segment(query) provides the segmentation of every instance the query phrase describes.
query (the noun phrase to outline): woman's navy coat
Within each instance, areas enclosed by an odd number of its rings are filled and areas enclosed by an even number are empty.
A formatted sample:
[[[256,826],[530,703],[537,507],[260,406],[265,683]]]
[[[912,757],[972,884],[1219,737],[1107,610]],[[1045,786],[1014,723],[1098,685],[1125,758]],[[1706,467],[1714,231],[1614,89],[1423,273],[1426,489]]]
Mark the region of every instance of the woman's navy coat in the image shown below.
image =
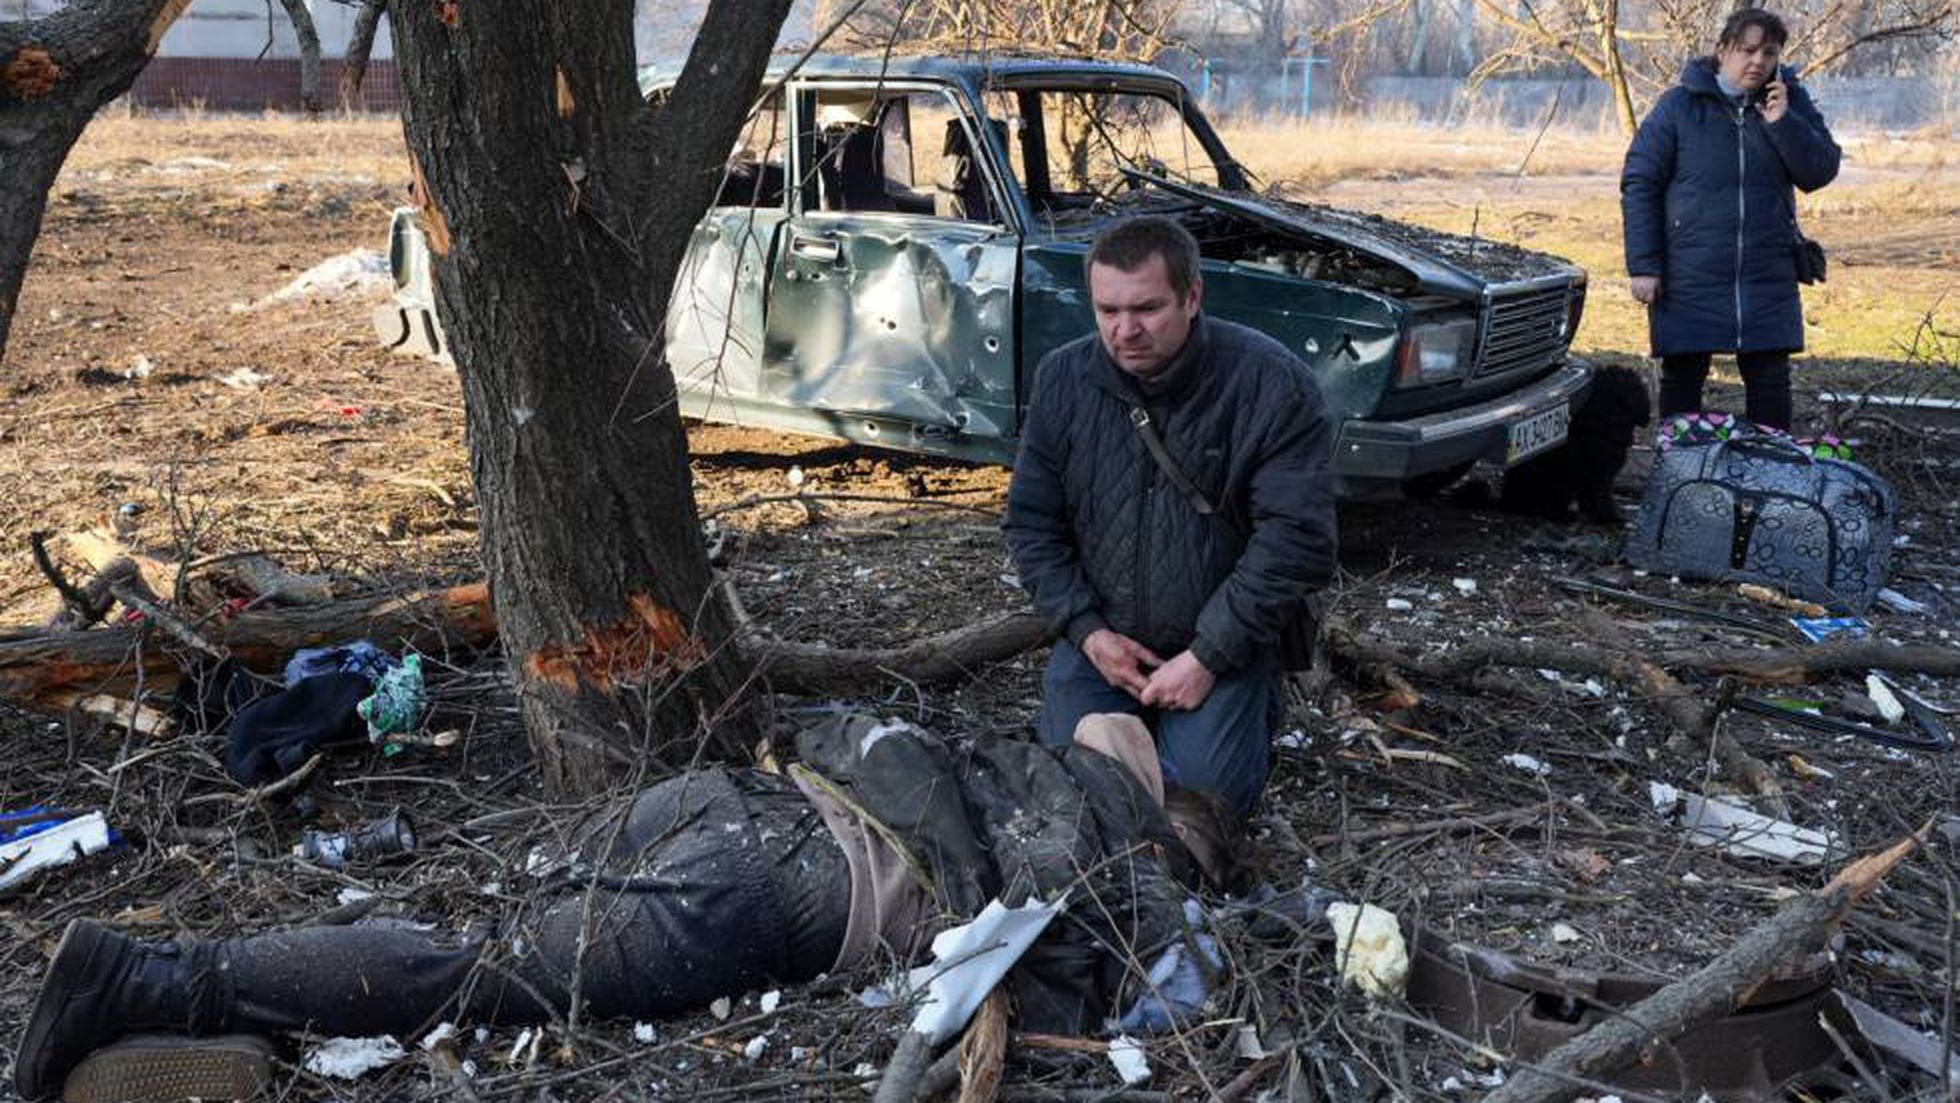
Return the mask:
[[[1795,212],[1793,185],[1808,192],[1828,184],[1839,170],[1840,152],[1815,105],[1787,66],[1780,76],[1788,91],[1788,110],[1776,124],[1766,123],[1756,107],[1740,109],[1720,91],[1713,57],[1689,61],[1678,85],[1664,93],[1639,128],[1626,157],[1621,184],[1628,275],[1660,277],[1660,295],[1649,311],[1652,354],[1793,350],[1803,348],[1803,321],[1794,270]]]

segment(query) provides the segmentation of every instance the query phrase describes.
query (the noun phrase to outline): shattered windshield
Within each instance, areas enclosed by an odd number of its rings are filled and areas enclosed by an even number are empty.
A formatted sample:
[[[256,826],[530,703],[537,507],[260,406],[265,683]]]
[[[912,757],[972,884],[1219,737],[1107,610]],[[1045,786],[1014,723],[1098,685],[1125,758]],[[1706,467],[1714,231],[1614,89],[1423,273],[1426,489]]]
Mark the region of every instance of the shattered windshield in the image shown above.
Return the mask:
[[[1134,186],[1122,170],[1127,169],[1208,187],[1219,187],[1221,174],[1174,100],[1154,94],[1086,90],[1024,89],[989,94],[988,113],[1009,129],[1010,168],[1036,207],[1067,207],[1112,200]]]

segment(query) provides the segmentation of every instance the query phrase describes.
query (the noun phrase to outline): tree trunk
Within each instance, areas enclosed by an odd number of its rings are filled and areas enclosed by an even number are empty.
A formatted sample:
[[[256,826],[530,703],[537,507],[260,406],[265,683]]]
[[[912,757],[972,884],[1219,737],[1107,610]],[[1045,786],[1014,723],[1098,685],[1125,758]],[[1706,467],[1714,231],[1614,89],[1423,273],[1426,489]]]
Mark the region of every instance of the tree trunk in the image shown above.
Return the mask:
[[[353,22],[347,46],[343,56],[340,92],[344,108],[351,110],[362,88],[380,18],[387,8],[387,0],[364,0]]]
[[[1617,34],[1619,11],[1619,0],[1605,0],[1601,11],[1600,22],[1601,55],[1604,63],[1604,79],[1614,100],[1616,117],[1624,134],[1631,137],[1637,128],[1638,123],[1635,115],[1627,76]]]
[[[734,642],[730,612],[710,585],[670,370],[660,359],[661,319],[693,226],[711,200],[726,157],[747,114],[790,0],[713,0],[675,90],[657,112],[644,101],[635,80],[631,0],[569,0],[551,5],[424,3],[391,6],[407,134],[435,270],[437,308],[461,375],[486,566],[502,638],[545,783],[556,794],[590,792],[617,783],[621,758],[668,769],[686,764],[710,740],[721,755],[749,745],[752,725],[741,705],[750,672]]]
[[[300,97],[302,110],[311,115],[318,115],[322,110],[321,87],[321,47],[318,33],[306,0],[280,0],[293,28],[300,57],[301,79]]]
[[[98,108],[129,88],[189,0],[80,0],[40,20],[0,22],[0,167],[0,310],[0,361],[4,355],[23,277],[44,215],[47,196],[70,149]]]

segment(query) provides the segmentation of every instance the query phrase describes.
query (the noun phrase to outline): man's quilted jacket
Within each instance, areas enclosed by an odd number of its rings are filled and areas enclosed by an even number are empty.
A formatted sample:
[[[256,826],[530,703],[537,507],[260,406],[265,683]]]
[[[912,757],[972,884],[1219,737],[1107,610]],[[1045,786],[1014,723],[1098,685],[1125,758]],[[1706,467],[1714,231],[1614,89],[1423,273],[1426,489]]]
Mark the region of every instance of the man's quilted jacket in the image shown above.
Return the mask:
[[[1333,488],[1329,467],[1332,427],[1316,383],[1307,368],[1278,343],[1252,329],[1200,316],[1172,372],[1177,381],[1167,393],[1149,396],[1148,407],[1171,456],[1219,511],[1202,516],[1155,463],[1132,421],[1132,411],[1146,400],[1132,379],[1112,362],[1095,333],[1057,349],[1038,366],[1003,524],[1023,586],[1054,629],[1076,643],[1103,626],[1138,640],[1166,660],[1187,648],[1216,676],[1272,661],[1280,628],[1333,574],[1336,540]]]

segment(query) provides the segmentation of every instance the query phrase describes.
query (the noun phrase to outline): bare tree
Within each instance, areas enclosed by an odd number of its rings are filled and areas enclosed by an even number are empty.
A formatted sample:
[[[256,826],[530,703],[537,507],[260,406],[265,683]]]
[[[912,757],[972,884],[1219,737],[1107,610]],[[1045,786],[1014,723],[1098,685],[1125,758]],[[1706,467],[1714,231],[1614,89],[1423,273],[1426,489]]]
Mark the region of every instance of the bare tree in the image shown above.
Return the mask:
[[[706,746],[728,754],[747,746],[750,729],[740,703],[749,673],[734,642],[732,616],[712,582],[700,535],[671,373],[660,357],[662,316],[693,226],[709,204],[792,0],[712,0],[672,95],[649,105],[636,86],[631,0],[567,0],[544,6],[428,1],[391,6],[408,141],[434,265],[438,312],[458,365],[482,524],[481,544],[502,641],[546,784],[558,793],[603,789],[633,765],[680,766]]]
[[[366,75],[379,22],[387,7],[387,0],[362,0],[350,30],[349,40],[343,54],[340,93],[343,105],[351,107],[359,95]]]
[[[0,355],[3,359],[21,284],[44,215],[47,195],[75,141],[102,105],[127,91],[190,0],[80,0],[43,19],[0,22],[0,163],[6,167],[0,174]]]
[[[321,44],[315,23],[305,0],[279,0],[293,28],[300,59],[301,79],[300,97],[302,110],[311,115],[318,115],[322,109],[321,88]],[[271,45],[271,31],[268,27],[267,50]]]

